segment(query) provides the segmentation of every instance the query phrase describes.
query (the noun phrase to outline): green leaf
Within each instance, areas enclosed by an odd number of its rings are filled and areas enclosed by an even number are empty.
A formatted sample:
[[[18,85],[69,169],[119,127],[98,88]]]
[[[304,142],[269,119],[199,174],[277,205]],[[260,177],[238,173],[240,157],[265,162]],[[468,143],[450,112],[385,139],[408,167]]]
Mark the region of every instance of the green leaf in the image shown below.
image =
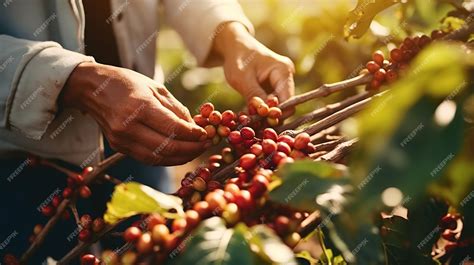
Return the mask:
[[[245,235],[249,232],[246,226],[240,224],[234,228],[227,228],[224,221],[218,217],[213,217],[202,222],[198,228],[186,239],[186,243],[184,251],[177,256],[175,261],[170,260],[170,264],[181,265],[195,264],[196,265],[230,265],[257,264],[255,254],[251,251]]]
[[[277,182],[279,186],[273,188],[270,193],[270,199],[274,201],[289,205],[298,209],[309,210],[314,210],[317,208],[316,199],[317,196],[331,191],[337,191],[349,182],[346,168],[340,165],[326,162],[318,162],[306,160],[293,163],[286,164],[276,172],[278,178]]]
[[[162,193],[148,186],[135,182],[128,182],[115,186],[111,201],[107,203],[107,210],[104,215],[104,219],[108,224],[113,224],[124,218],[139,214],[152,213],[159,213],[170,219],[183,214],[182,201],[179,197]],[[177,214],[169,213],[171,209],[176,210]]]
[[[295,256],[292,250],[280,240],[280,239],[271,229],[264,225],[253,226],[250,230],[252,236],[249,241],[254,248],[252,248],[262,259],[266,261],[270,264],[277,265],[296,265],[297,263]]]
[[[350,12],[347,20],[344,26],[344,34],[345,38],[353,37],[360,38],[369,28],[371,23],[374,18],[378,13],[395,4],[401,1],[397,0],[359,0],[356,7]]]

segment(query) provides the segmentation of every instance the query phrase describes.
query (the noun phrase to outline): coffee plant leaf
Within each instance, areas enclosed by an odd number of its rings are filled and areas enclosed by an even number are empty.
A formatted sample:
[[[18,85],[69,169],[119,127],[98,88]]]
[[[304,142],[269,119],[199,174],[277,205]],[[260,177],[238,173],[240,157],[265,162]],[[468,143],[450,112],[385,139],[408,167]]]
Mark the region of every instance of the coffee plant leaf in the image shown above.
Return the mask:
[[[184,248],[183,252],[170,253],[169,264],[178,265],[186,265],[190,264],[201,265],[240,265],[247,264],[252,265],[263,264],[257,258],[255,253],[251,251],[247,238],[249,233],[248,227],[240,224],[233,228],[227,228],[223,219],[217,217],[213,217],[202,222],[193,233],[183,240],[182,246],[176,249]]]
[[[104,215],[104,220],[110,224],[114,224],[120,220],[137,214],[160,213],[166,217],[171,218],[184,214],[182,204],[182,200],[178,197],[160,192],[148,186],[135,182],[127,182],[115,186],[111,201],[107,203],[107,209]],[[176,211],[176,214],[168,212],[172,209]]]
[[[280,240],[280,239],[271,229],[264,225],[253,226],[250,230],[251,236],[249,240],[250,243],[262,259],[270,264],[279,265],[294,265],[298,264],[295,258],[295,256],[292,250]]]
[[[350,182],[349,181],[346,167],[337,164],[326,162],[318,162],[306,160],[286,164],[276,172],[277,181],[276,179],[277,186],[273,185],[269,195],[271,200],[281,203],[286,204],[298,209],[307,210],[314,210],[319,207],[316,202],[317,195],[332,193]]]
[[[350,12],[346,22],[344,26],[344,34],[345,38],[353,37],[356,38],[360,38],[369,28],[372,21],[377,14],[395,4],[401,2],[398,0],[359,0],[355,8]]]

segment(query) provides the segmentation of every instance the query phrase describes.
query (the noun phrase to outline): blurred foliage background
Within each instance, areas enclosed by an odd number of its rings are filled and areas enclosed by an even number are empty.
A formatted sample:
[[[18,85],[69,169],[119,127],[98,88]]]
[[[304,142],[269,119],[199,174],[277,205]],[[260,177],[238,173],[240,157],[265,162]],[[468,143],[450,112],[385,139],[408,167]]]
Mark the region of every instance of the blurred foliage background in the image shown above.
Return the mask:
[[[356,75],[363,67],[362,62],[366,62],[373,51],[380,48],[385,51],[393,43],[397,43],[406,36],[418,32],[429,33],[447,12],[453,8],[449,1],[432,1],[420,0],[412,1],[401,9],[399,4],[381,12],[371,26],[371,30],[360,39],[346,41],[343,36],[343,27],[349,13],[356,5],[356,0],[240,0],[243,9],[255,27],[256,38],[268,47],[278,53],[290,57],[297,67],[295,79],[298,94],[327,82],[336,82]],[[196,68],[196,63],[193,57],[185,48],[178,35],[164,23],[159,39],[159,62],[164,69],[166,85],[179,100],[181,100],[194,114],[201,103],[209,101],[215,104],[217,108],[223,110],[227,109],[240,110],[244,105],[244,100],[226,83],[222,68]],[[315,108],[314,102],[304,108],[300,108],[299,112]]]

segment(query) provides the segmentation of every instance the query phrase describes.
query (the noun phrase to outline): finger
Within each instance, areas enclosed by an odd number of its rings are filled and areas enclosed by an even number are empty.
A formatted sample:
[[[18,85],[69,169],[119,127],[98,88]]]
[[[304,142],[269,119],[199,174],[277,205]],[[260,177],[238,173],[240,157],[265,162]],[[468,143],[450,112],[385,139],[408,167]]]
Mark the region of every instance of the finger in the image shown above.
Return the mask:
[[[285,101],[294,95],[295,86],[294,84],[293,73],[282,67],[277,68],[273,68],[269,75],[269,80],[274,90],[274,92],[278,97],[281,102]]]
[[[260,85],[255,76],[252,75],[245,79],[244,83],[242,85],[242,89],[238,89],[244,97],[248,100],[249,100],[253,97],[259,97],[263,99],[267,98],[267,94],[265,91]]]
[[[155,89],[157,90],[153,90],[155,97],[161,102],[163,106],[167,108],[177,115],[180,118],[189,122],[195,123],[191,116],[189,110],[180,102],[165,88],[160,86]]]
[[[174,113],[170,110],[162,106],[160,102],[156,102],[156,106],[151,107],[147,108],[145,113],[140,121],[154,130],[166,136],[170,135],[175,134],[175,138],[179,140],[190,141],[203,141],[207,138],[207,134],[205,130],[197,125],[193,123],[184,120],[180,118]]]
[[[141,124],[136,127],[137,134],[137,138],[131,140],[136,142],[140,145],[145,146],[151,150],[155,155],[172,156],[178,155],[195,156],[195,157],[202,153],[205,149],[211,146],[211,143],[207,141],[203,142],[195,142],[176,140],[176,134],[172,133],[172,134],[168,136],[164,136],[156,132],[151,128],[143,124]]]

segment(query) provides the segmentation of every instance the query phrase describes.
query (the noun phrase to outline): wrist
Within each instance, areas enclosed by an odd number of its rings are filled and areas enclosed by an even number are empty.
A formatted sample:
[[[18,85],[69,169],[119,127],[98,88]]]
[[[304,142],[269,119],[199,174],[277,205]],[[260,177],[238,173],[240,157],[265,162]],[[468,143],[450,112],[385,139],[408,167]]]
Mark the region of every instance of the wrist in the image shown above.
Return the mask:
[[[213,51],[220,56],[225,59],[230,54],[234,54],[242,49],[248,49],[248,46],[251,42],[251,40],[254,40],[253,36],[250,34],[245,26],[239,22],[225,22],[218,27],[214,41],[213,46]]]

